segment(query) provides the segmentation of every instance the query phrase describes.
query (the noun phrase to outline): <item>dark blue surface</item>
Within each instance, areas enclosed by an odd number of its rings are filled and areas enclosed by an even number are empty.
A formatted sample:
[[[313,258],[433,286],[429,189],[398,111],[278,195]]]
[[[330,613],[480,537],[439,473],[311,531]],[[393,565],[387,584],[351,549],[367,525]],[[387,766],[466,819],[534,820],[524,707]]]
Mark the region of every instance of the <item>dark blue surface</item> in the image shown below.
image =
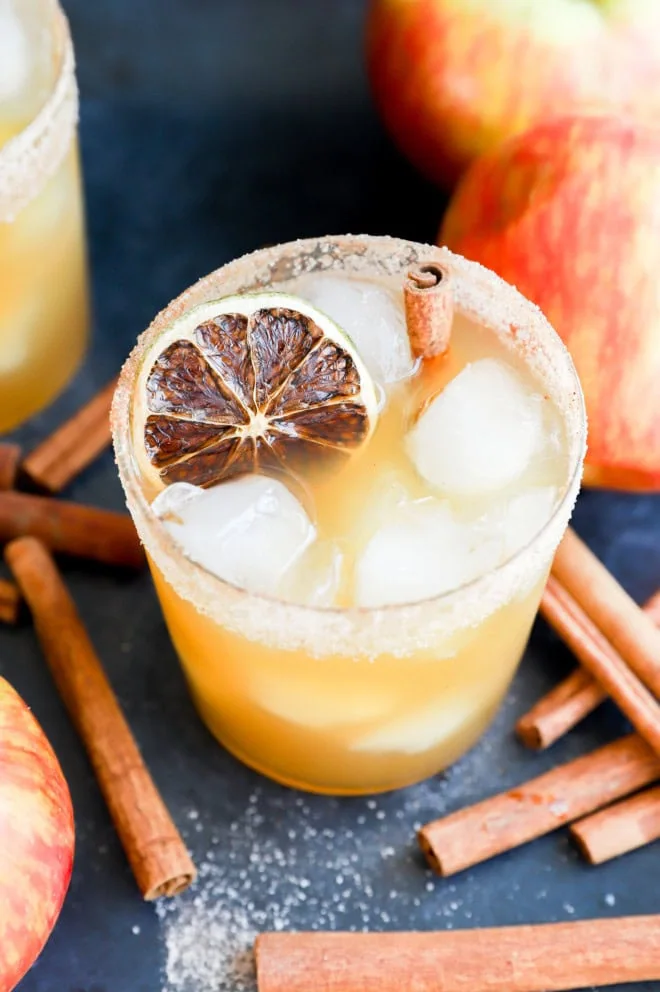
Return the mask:
[[[158,309],[199,275],[260,244],[331,232],[389,233],[418,240],[434,240],[443,199],[413,173],[390,146],[370,106],[361,64],[361,2],[327,3],[189,0],[69,0],[83,93],[82,133],[96,317],[93,349],[84,369],[62,400],[20,432],[27,445],[46,433],[116,371],[138,333]],[[598,869],[585,867],[559,833],[434,887],[416,852],[413,825],[541,772],[552,764],[586,752],[627,729],[619,714],[607,704],[548,754],[534,757],[516,744],[511,731],[515,718],[570,668],[570,657],[539,623],[508,702],[486,739],[448,778],[378,800],[378,814],[366,800],[306,799],[254,776],[217,747],[193,712],[147,576],[129,577],[83,566],[69,567],[67,577],[150,768],[196,857],[202,862],[212,842],[219,864],[248,860],[250,846],[276,842],[287,863],[305,866],[316,895],[290,912],[290,926],[334,925],[409,928],[461,927],[657,911],[657,848],[650,848]],[[59,925],[40,960],[21,985],[24,992],[157,992],[165,987],[163,922],[140,900],[87,762],[49,678],[29,625],[17,630],[0,629],[0,668],[35,710],[60,757],[73,794],[79,840],[73,882]],[[574,524],[639,600],[660,585],[660,499],[587,493],[579,502]],[[367,912],[353,896],[337,901],[336,861],[320,859],[318,838],[305,845],[290,836],[300,818],[327,832],[335,855],[344,848],[364,860],[375,881]],[[123,499],[109,453],[73,484],[67,496],[118,509]],[[256,793],[262,818],[241,841],[229,828],[241,820]],[[393,852],[374,869],[369,853],[383,844]]]

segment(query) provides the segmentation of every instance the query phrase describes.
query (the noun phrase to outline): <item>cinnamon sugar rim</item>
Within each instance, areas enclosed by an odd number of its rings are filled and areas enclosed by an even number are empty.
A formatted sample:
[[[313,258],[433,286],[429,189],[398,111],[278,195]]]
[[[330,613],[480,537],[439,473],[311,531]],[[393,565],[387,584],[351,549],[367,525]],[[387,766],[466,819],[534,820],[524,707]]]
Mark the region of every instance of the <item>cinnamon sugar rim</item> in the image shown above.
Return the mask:
[[[0,147],[0,222],[12,222],[17,216],[39,193],[49,178],[54,175],[70,148],[78,121],[79,105],[75,71],[75,56],[67,18],[55,0],[49,0],[52,11],[52,30],[56,37],[56,50],[59,61],[59,71],[48,99],[26,127]]]
[[[116,461],[129,508],[149,557],[176,593],[219,624],[246,637],[293,650],[302,649],[315,656],[342,653],[372,656],[383,653],[402,655],[434,645],[467,627],[474,627],[516,596],[529,592],[545,572],[567,526],[579,488],[586,445],[586,416],[581,386],[568,351],[539,309],[494,273],[443,248],[407,242],[396,238],[347,235],[301,240],[253,252],[235,260],[198,281],[161,311],[137,342],[121,372],[111,416]],[[352,276],[401,282],[411,263],[439,260],[453,272],[456,311],[487,325],[510,348],[521,354],[558,408],[565,427],[569,465],[561,499],[540,531],[505,563],[454,590],[413,602],[379,607],[323,607],[298,604],[252,592],[221,579],[189,560],[150,508],[132,452],[131,431],[132,393],[144,356],[157,337],[181,315],[200,303],[294,279],[307,272],[336,270]]]

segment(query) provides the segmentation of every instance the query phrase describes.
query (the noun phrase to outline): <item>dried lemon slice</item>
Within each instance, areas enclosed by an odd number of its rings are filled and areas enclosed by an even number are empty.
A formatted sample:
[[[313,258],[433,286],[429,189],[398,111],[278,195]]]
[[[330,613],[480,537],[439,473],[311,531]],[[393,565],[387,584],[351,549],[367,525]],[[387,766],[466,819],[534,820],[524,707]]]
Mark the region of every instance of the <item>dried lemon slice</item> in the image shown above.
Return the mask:
[[[327,316],[296,296],[271,292],[229,297],[200,305],[175,321],[144,356],[137,387],[133,412],[133,443],[144,475],[159,487],[181,481],[207,487],[246,472],[288,471],[296,473],[347,458],[366,441],[377,420],[378,402],[373,382],[349,337]]]

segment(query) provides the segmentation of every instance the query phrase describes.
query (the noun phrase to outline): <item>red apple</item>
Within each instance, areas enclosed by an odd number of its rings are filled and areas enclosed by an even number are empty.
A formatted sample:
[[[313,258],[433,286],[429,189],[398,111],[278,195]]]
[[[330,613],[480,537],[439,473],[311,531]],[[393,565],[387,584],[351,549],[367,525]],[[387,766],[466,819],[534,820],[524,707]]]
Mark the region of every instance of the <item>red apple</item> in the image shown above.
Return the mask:
[[[57,919],[68,887],[72,869],[74,842],[73,812],[68,788],[57,759],[41,728],[21,698],[5,680],[0,677],[0,992],[10,992],[40,953]]]
[[[624,109],[641,119],[660,121],[660,2],[656,0],[371,0],[367,31],[368,66],[375,98],[388,128],[405,154],[434,181],[451,182],[475,157],[513,135],[551,116],[590,110],[605,113]]]
[[[573,117],[552,120],[506,142],[497,150],[477,160],[463,178],[449,206],[440,235],[440,242],[496,271],[539,305],[565,342],[574,359],[584,390],[589,421],[588,450],[585,483],[627,489],[660,489],[660,131],[612,117]]]

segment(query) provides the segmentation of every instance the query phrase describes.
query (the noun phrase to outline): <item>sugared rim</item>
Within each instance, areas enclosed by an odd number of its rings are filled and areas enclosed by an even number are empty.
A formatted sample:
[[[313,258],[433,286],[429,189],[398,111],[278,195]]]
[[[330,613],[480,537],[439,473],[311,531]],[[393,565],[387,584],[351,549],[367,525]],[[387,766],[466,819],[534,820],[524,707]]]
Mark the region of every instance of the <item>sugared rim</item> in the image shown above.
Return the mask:
[[[56,171],[70,148],[78,120],[78,92],[76,83],[74,50],[67,19],[56,0],[48,0],[58,50],[59,72],[48,99],[28,125],[0,148],[0,222],[11,222],[39,193],[47,181]]]
[[[202,612],[222,622],[214,607],[224,594],[232,600],[235,616],[243,616],[246,605],[251,616],[263,614],[265,627],[272,622],[276,610],[286,625],[342,622],[353,640],[358,625],[369,620],[372,633],[383,633],[382,622],[385,617],[392,632],[415,627],[432,607],[450,614],[462,627],[475,625],[514,596],[528,574],[539,571],[539,561],[550,561],[567,525],[579,489],[586,446],[586,412],[580,383],[570,355],[540,309],[490,270],[442,248],[382,236],[348,235],[300,240],[246,254],[199,280],[160,312],[139,339],[123,367],[113,402],[111,419],[116,461],[131,513],[146,550],[177,592]],[[435,258],[449,266],[455,276],[455,303],[458,311],[486,324],[511,344],[539,374],[563,416],[569,451],[569,470],[562,497],[543,527],[528,543],[503,564],[455,589],[416,602],[373,607],[323,607],[294,603],[252,592],[224,581],[188,559],[150,509],[131,453],[130,430],[133,387],[139,376],[143,356],[155,340],[180,315],[203,300],[233,292],[246,292],[268,283],[269,278],[292,279],[302,272],[287,270],[297,260],[314,262],[304,271],[330,269],[333,261],[350,257],[356,262],[369,258],[383,264],[383,275],[398,276],[411,262]],[[474,613],[466,612],[466,599],[475,605]],[[300,640],[310,649],[304,636]]]

